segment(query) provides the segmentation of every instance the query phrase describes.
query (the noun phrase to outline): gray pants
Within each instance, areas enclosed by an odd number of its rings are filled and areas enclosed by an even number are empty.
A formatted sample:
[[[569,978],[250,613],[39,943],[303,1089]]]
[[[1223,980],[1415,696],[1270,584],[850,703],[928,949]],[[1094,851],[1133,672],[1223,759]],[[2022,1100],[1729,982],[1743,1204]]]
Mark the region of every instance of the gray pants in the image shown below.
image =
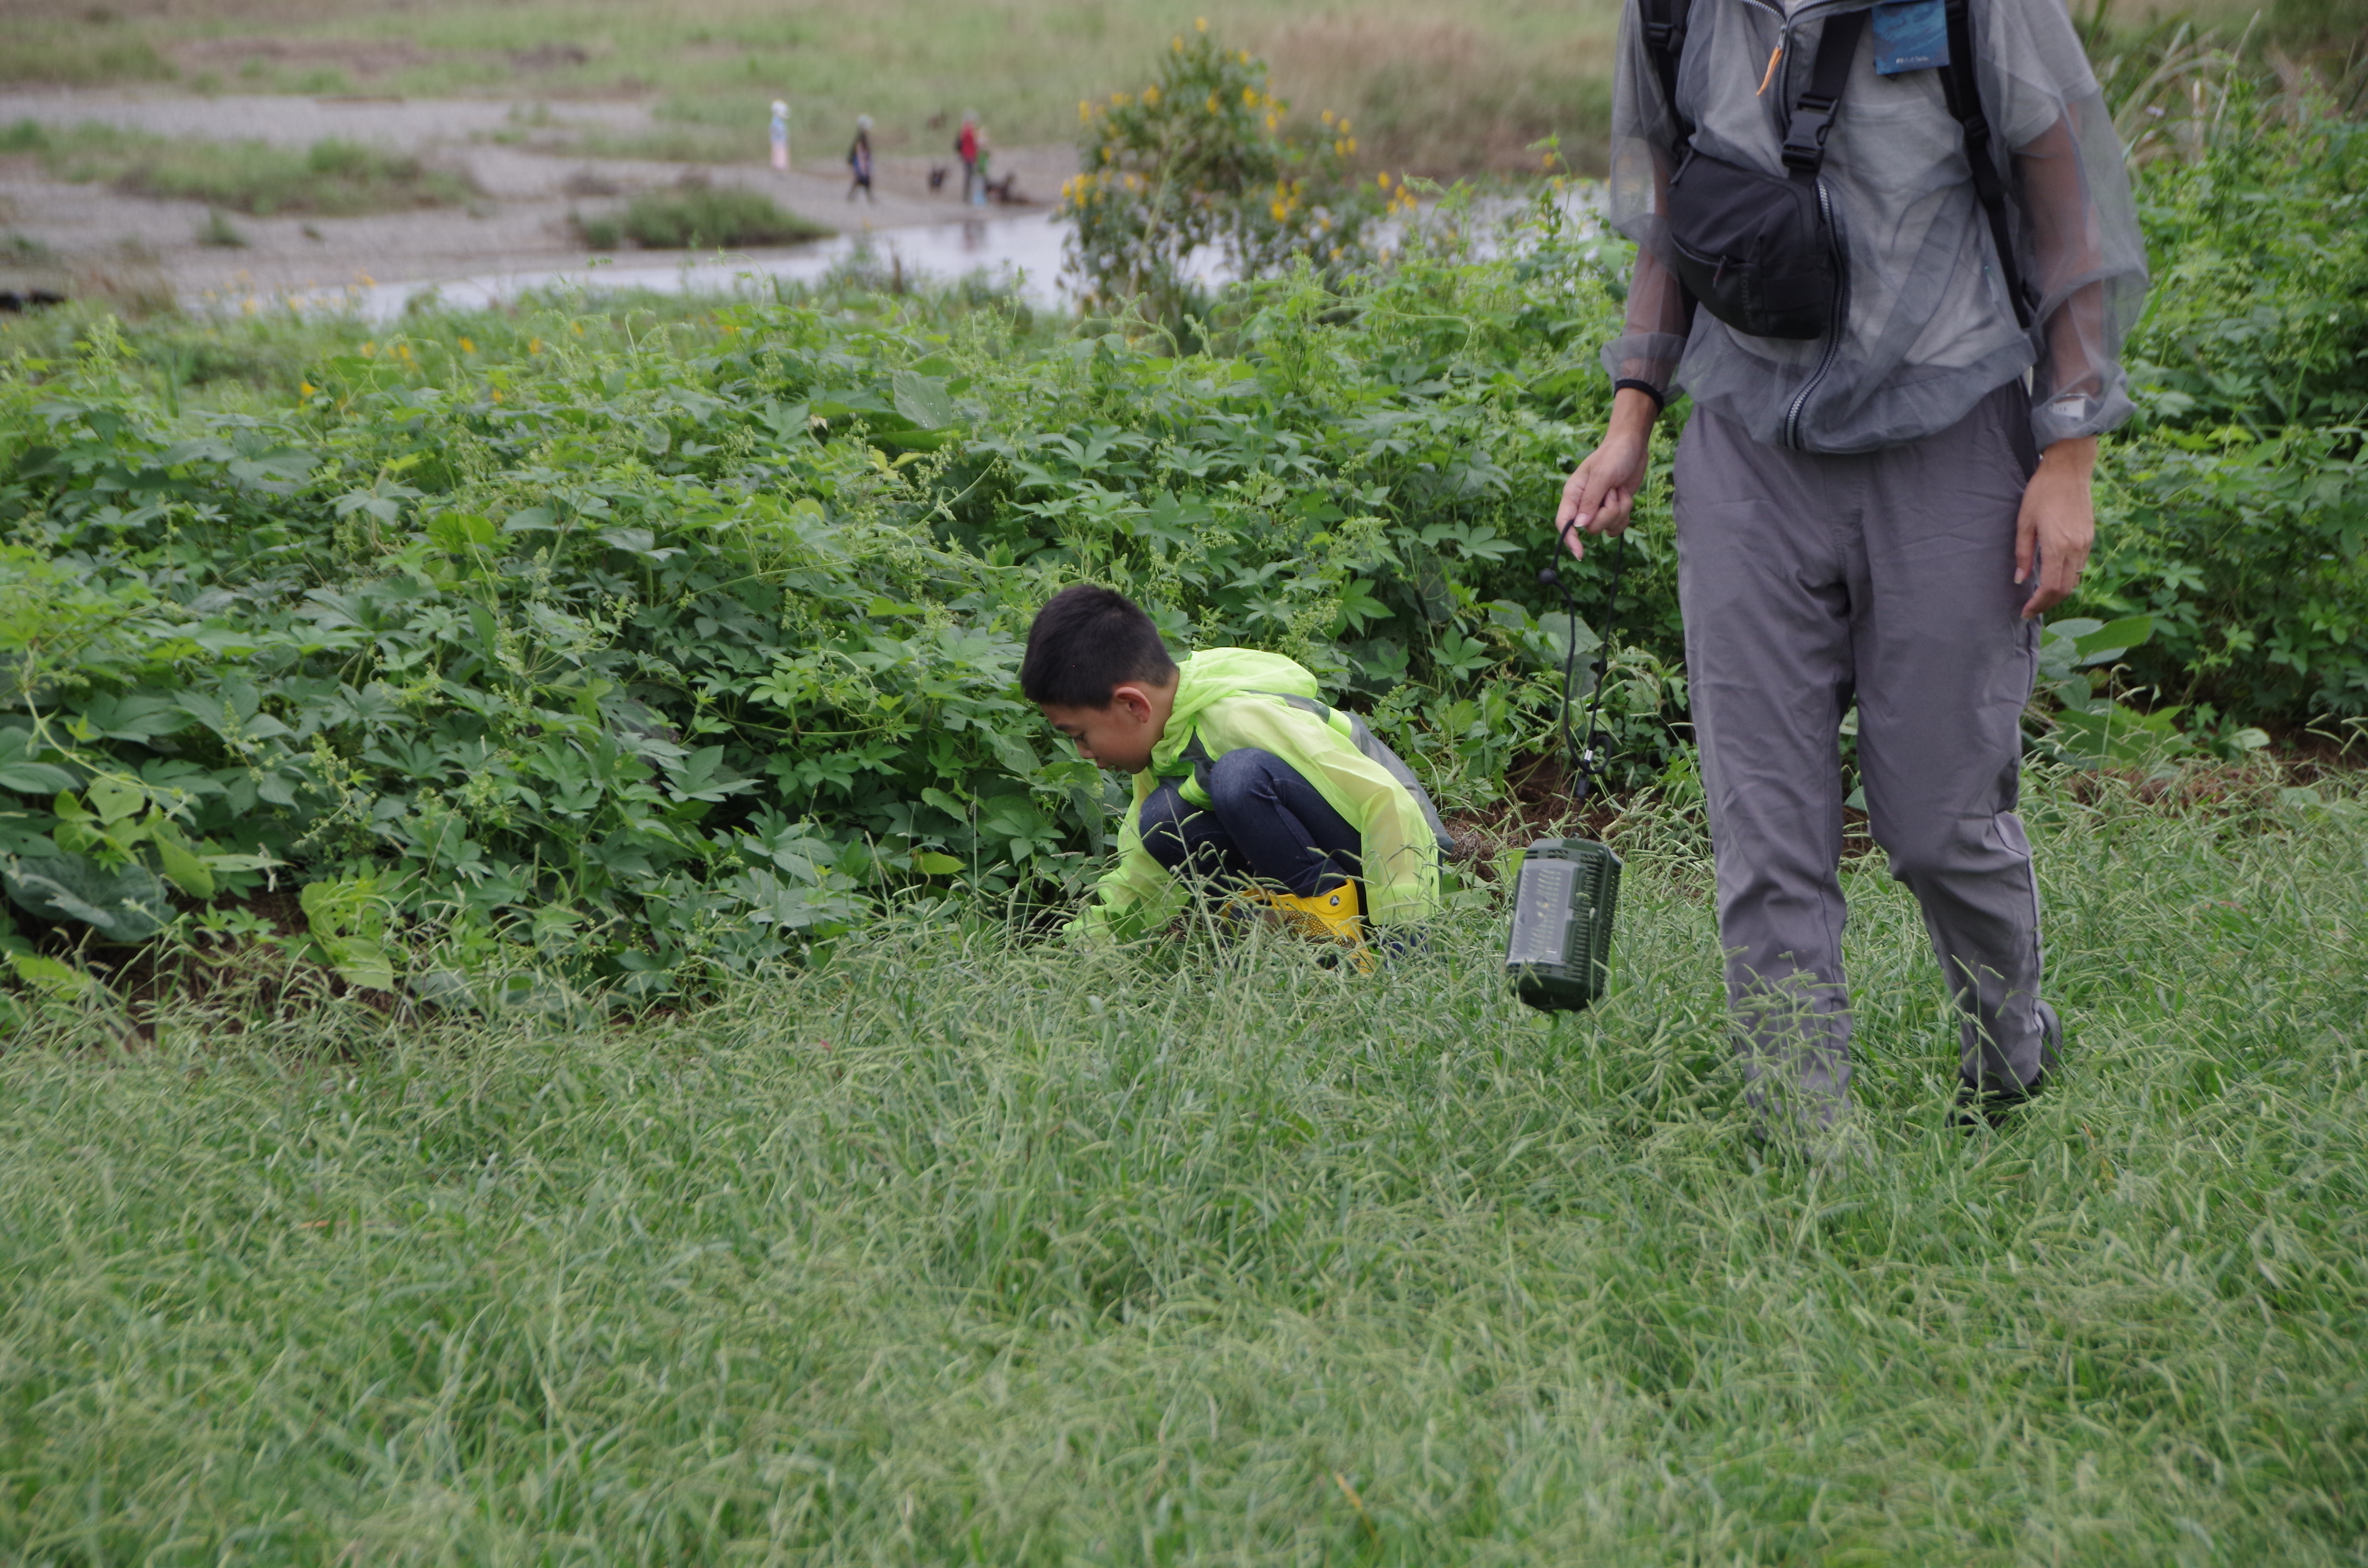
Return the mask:
[[[1674,502],[1691,697],[1712,827],[1725,975],[1754,1106],[1827,1122],[1847,1099],[1850,1020],[1840,950],[1846,911],[1838,875],[1843,822],[1838,725],[1854,699],[1859,709],[1858,754],[1873,834],[1918,902],[1962,1021],[1962,1072],[1987,1088],[2028,1084],[2041,1072],[2039,905],[2028,843],[2017,815],[2021,716],[2033,682],[2038,624],[2019,616],[2030,587],[2011,581],[2020,497],[2035,465],[2026,392],[2019,381],[2000,387],[1948,431],[1867,455],[1817,456],[1755,443],[1736,425],[1697,409],[1676,452]]]

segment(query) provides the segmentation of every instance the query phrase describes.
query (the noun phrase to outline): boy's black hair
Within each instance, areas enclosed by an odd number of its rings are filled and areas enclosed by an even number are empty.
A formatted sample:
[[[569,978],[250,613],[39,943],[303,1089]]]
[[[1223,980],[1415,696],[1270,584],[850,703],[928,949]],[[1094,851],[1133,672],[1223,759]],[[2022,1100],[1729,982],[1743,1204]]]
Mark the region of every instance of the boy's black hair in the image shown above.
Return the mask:
[[[1031,624],[1019,676],[1023,694],[1030,702],[1072,708],[1107,708],[1117,685],[1132,681],[1163,687],[1177,676],[1177,666],[1152,620],[1136,604],[1113,589],[1091,584],[1076,584],[1062,590],[1043,606]]]

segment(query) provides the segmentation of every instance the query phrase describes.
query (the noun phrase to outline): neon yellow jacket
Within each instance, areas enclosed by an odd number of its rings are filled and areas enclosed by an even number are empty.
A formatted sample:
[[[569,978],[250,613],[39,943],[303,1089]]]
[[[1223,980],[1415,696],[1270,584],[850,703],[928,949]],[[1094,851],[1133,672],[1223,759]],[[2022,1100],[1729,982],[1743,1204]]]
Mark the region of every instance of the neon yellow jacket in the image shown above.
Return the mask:
[[[1364,914],[1378,926],[1406,926],[1428,917],[1438,905],[1440,829],[1431,803],[1404,763],[1371,735],[1360,718],[1324,705],[1314,676],[1289,658],[1254,649],[1204,649],[1182,660],[1174,705],[1147,768],[1133,778],[1133,798],[1120,831],[1117,865],[1096,884],[1096,900],[1070,927],[1081,935],[1131,937],[1167,921],[1182,908],[1187,895],[1143,844],[1139,822],[1142,804],[1164,779],[1176,778],[1186,801],[1204,808],[1211,802],[1194,776],[1194,766],[1244,746],[1267,750],[1291,766],[1361,834]]]

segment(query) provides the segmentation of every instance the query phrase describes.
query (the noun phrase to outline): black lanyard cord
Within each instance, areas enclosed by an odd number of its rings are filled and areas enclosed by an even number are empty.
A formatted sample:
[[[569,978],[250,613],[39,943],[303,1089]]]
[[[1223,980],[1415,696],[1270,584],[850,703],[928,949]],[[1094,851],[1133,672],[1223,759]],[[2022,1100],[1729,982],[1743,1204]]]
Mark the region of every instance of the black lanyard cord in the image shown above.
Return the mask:
[[[1571,695],[1577,663],[1577,634],[1580,623],[1577,600],[1554,566],[1543,567],[1538,574],[1541,584],[1559,590],[1569,621],[1558,726],[1566,760],[1579,781],[1575,798],[1583,801],[1600,781],[1604,758],[1600,749],[1601,738],[1598,724],[1611,644],[1611,630],[1625,551],[1611,551],[1606,538],[1606,548],[1611,559],[1603,623],[1596,656],[1590,666],[1596,677],[1587,714],[1584,748],[1574,746],[1569,722]],[[1566,540],[1576,528],[1576,519],[1563,526],[1562,538]]]

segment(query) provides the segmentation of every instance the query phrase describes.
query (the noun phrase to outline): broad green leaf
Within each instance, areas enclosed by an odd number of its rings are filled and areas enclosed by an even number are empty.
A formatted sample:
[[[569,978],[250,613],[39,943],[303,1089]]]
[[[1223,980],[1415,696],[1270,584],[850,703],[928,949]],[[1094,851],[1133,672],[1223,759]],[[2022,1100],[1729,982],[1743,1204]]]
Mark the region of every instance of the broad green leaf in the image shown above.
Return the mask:
[[[154,872],[136,863],[111,872],[82,855],[70,854],[13,861],[0,875],[10,899],[28,913],[51,920],[69,919],[83,922],[114,942],[140,942],[162,930],[173,916],[166,886]]]
[[[0,763],[0,788],[26,793],[45,794],[72,788],[73,777],[64,770],[46,764],[24,762]]]
[[[2150,639],[2153,629],[2153,617],[2145,615],[2123,618],[2075,635],[2075,649],[2083,666],[2109,662]]]
[[[85,788],[84,798],[102,822],[112,824],[136,813],[147,801],[146,791],[135,783],[111,775],[102,775],[92,779]]]
[[[59,1000],[77,1000],[93,990],[97,983],[87,973],[56,960],[28,952],[10,951],[6,955],[7,962],[20,981],[36,990]]]
[[[216,887],[213,872],[203,858],[176,838],[159,834],[153,838],[164,875],[184,892],[196,898],[211,898]]]
[[[951,856],[930,851],[917,851],[914,858],[915,865],[922,873],[931,875],[945,875],[958,873],[963,869],[963,862]]]
[[[318,939],[336,973],[351,986],[389,992],[394,988],[395,981],[393,964],[382,947],[375,942],[357,937],[336,937]]]
[[[920,430],[934,431],[954,424],[958,415],[943,381],[900,369],[892,376],[894,409]]]

